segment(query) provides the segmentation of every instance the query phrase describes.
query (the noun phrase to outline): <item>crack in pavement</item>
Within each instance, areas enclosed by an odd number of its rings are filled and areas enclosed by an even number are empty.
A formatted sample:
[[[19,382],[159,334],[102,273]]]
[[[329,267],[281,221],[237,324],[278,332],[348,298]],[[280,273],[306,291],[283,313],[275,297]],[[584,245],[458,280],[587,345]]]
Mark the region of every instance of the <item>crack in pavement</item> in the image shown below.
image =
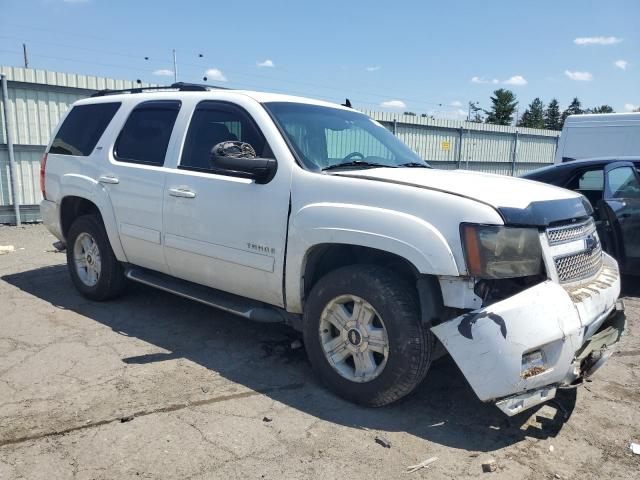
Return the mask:
[[[177,411],[182,409],[216,403],[262,395],[274,392],[300,389],[305,386],[304,382],[271,387],[240,393],[226,395],[190,402],[178,403],[149,410],[140,410],[126,417],[138,418],[158,413],[165,413]],[[122,417],[101,420],[65,429],[20,437],[19,438],[0,440],[0,447],[22,443],[28,441],[57,436],[110,424],[111,423],[120,422]]]

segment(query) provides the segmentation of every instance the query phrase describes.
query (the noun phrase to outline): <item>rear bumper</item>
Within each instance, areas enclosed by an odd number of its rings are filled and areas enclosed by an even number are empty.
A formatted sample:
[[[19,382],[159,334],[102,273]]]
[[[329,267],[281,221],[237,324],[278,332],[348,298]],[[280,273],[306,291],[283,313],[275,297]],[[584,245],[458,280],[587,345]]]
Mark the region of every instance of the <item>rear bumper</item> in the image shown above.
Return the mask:
[[[475,392],[482,401],[493,402],[509,416],[555,397],[556,388],[573,384],[581,377],[590,375],[606,361],[614,344],[618,341],[624,327],[624,311],[615,307],[620,291],[620,277],[615,260],[604,253],[604,265],[597,277],[577,287],[567,288],[551,281],[544,282],[521,292],[509,298],[435,326],[432,330],[452,356]]]

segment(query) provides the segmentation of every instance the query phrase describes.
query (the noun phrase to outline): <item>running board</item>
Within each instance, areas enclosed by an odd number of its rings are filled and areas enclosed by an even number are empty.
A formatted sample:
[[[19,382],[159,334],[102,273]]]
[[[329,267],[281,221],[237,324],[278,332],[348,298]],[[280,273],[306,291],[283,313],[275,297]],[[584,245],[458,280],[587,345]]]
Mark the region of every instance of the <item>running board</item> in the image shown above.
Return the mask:
[[[125,274],[128,279],[211,306],[216,308],[254,321],[269,323],[281,323],[287,321],[283,311],[282,313],[276,308],[266,304],[205,286],[139,267],[131,267],[126,269]]]

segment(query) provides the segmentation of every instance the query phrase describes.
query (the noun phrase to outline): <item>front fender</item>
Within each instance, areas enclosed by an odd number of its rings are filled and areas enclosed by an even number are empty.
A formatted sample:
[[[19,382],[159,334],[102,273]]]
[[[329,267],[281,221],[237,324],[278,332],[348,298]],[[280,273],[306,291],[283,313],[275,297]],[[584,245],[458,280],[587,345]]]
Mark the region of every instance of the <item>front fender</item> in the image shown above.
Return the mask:
[[[288,310],[299,313],[302,311],[302,297],[301,280],[305,267],[307,254],[315,245],[331,243],[355,245],[373,248],[395,254],[409,261],[420,273],[426,274],[458,276],[459,272],[452,251],[441,233],[429,223],[415,216],[402,212],[376,207],[336,203],[317,203],[303,207],[292,215],[290,220],[285,284]]]
[[[108,238],[115,256],[119,261],[124,262],[128,261],[120,242],[115,215],[108,193],[103,185],[92,178],[84,175],[74,174],[63,174],[60,180],[60,191],[65,193],[61,199],[60,206],[64,197],[73,196],[83,198],[95,204],[100,212]]]

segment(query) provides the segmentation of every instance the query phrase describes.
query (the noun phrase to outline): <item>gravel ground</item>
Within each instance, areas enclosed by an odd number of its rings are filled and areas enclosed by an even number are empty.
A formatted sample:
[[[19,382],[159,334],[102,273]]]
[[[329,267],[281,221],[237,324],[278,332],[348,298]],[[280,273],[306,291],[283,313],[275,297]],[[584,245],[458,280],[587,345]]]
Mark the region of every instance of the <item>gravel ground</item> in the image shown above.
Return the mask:
[[[640,442],[640,392],[638,367],[640,363],[640,298],[627,296],[628,332],[612,359],[585,387],[563,393],[561,400],[568,416],[548,405],[510,419],[477,399],[449,357],[436,362],[418,392],[399,404],[379,409],[360,408],[334,397],[314,379],[303,348],[290,348],[299,335],[283,326],[253,323],[141,285],[132,285],[124,297],[107,303],[90,302],[77,295],[66,272],[65,257],[51,248],[54,238],[41,226],[0,227],[0,246],[14,245],[15,251],[0,255],[0,479],[195,478],[424,478],[435,479],[486,476],[490,478],[640,478],[640,455],[632,455],[628,442]],[[429,468],[406,474],[406,467],[437,456]],[[482,473],[482,464],[493,459],[498,467],[494,473]],[[375,442],[378,435],[392,444],[388,449]]]

